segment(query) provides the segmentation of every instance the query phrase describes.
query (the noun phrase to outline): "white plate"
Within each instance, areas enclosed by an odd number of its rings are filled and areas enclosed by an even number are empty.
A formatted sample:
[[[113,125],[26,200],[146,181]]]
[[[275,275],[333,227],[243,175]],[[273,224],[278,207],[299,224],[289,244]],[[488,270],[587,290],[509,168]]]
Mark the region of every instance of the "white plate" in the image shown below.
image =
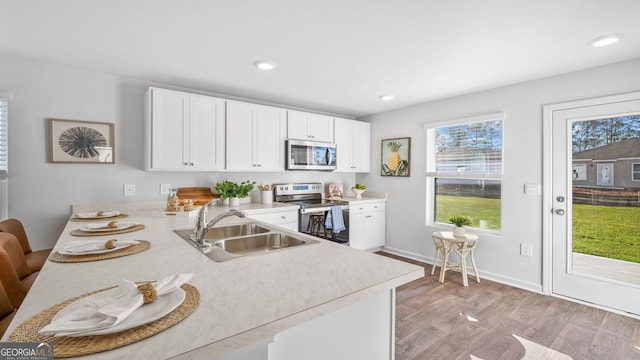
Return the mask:
[[[73,216],[73,218],[84,219],[105,219],[119,216],[121,215],[119,211],[105,211],[103,215],[98,216],[98,212],[88,213],[78,213]]]
[[[80,230],[87,232],[98,232],[113,231],[117,231],[129,228],[140,224],[133,222],[116,222],[116,227],[112,228],[107,227],[108,222],[104,224],[104,227],[94,228],[87,227],[86,225],[82,227],[81,228]]]
[[[65,335],[72,337],[112,334],[136,327],[159,319],[165,316],[182,304],[186,296],[185,290],[179,288],[168,294],[160,296],[154,301],[137,309],[128,317],[119,324],[112,327],[70,335]],[[98,293],[84,297],[70,304],[62,309],[52,318],[52,322],[62,316],[91,301],[96,297],[103,297],[114,291],[118,288],[114,288]]]
[[[70,252],[62,248],[56,251],[60,254],[70,256],[75,256],[91,254],[97,254],[106,253],[123,249],[127,248],[135,244],[127,244],[129,245],[121,246],[111,249],[98,249],[89,251],[79,252]]]

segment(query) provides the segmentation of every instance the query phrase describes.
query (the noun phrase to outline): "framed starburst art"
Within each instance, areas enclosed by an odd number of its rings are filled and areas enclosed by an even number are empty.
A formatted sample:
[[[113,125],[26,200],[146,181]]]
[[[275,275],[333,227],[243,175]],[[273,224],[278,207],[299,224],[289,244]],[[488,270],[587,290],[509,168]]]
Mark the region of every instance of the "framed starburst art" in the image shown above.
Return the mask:
[[[385,139],[381,141],[381,175],[385,176],[406,177],[410,177],[410,137],[405,138]]]
[[[49,153],[49,161],[53,163],[90,163],[111,164],[115,164],[114,129],[114,124],[110,123],[67,120],[55,119],[49,119],[49,132],[50,136]]]

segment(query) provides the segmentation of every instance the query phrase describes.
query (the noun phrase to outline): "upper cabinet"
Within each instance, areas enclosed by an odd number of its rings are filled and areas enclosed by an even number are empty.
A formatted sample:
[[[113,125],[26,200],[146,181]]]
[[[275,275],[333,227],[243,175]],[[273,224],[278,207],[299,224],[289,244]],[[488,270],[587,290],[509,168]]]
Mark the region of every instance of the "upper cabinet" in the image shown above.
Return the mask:
[[[238,171],[284,171],[286,128],[286,110],[279,108],[235,101],[227,101],[226,118],[227,143],[226,150],[226,169]]]
[[[294,139],[334,143],[334,121],[333,117],[322,115],[291,110],[288,110],[287,138]]]
[[[225,133],[224,123],[225,115],[225,100],[212,97],[156,88],[149,88],[146,95],[145,120],[145,161],[147,170],[166,171],[208,171],[224,169]]]
[[[337,167],[335,171],[340,172],[370,172],[370,123],[359,121],[340,118],[335,118],[334,122],[335,130],[334,134],[337,151]]]

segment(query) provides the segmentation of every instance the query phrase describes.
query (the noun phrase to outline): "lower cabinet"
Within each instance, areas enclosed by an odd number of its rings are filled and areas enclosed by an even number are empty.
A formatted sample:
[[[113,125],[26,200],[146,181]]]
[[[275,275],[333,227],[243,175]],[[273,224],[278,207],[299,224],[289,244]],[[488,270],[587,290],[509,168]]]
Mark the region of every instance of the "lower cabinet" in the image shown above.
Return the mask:
[[[298,213],[297,209],[292,211],[272,212],[260,213],[256,213],[253,211],[247,216],[257,220],[263,221],[270,224],[280,226],[285,228],[289,230],[298,231]]]
[[[365,298],[357,302],[284,330],[275,335],[272,342],[263,342],[250,345],[233,353],[228,354],[215,358],[222,360],[301,360],[354,359],[379,360],[389,360],[395,358],[395,288]]]
[[[374,250],[385,245],[385,201],[375,202],[363,204],[350,204],[349,213],[349,241],[351,247],[364,250]]]

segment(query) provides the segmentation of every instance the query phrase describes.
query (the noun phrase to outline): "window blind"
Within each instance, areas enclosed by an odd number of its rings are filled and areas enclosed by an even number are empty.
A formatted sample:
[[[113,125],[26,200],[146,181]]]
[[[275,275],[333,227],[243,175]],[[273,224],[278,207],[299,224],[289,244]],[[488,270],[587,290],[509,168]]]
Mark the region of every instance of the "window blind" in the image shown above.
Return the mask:
[[[0,179],[6,179],[8,172],[8,100],[6,97],[2,97],[2,95],[0,92]]]

